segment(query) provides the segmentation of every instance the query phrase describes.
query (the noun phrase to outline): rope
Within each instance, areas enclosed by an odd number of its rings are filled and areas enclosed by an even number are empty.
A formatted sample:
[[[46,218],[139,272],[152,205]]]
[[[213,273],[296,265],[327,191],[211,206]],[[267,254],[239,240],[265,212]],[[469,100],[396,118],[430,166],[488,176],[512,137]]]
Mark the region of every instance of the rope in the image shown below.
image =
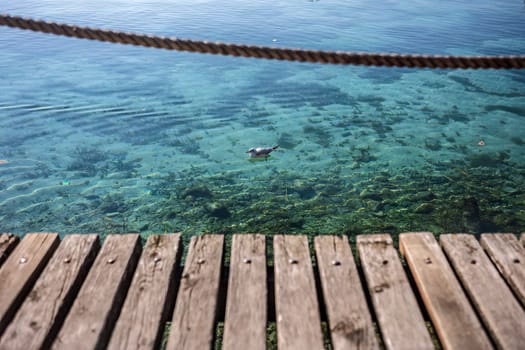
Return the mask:
[[[323,51],[231,44],[216,42],[186,40],[140,34],[119,32],[94,28],[77,26],[0,14],[0,25],[46,33],[77,38],[171,50],[211,54],[293,61],[330,64],[400,67],[472,69],[525,69],[525,55],[497,56],[461,56],[427,55],[369,53]]]

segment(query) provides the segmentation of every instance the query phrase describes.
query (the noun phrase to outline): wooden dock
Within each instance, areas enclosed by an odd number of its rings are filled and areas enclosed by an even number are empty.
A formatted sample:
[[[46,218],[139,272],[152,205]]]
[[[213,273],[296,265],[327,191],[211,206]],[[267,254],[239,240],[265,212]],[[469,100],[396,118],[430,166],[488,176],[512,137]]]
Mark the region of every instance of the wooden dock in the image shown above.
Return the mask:
[[[34,233],[25,235],[23,239],[7,234],[0,234],[0,349],[127,349],[155,349],[163,346],[167,349],[213,349],[219,344],[224,349],[263,349],[275,347],[267,341],[271,323],[277,327],[277,349],[436,349],[525,349],[525,234],[483,234],[479,241],[470,234],[445,234],[436,239],[432,233],[402,233],[399,238],[399,251],[388,234],[358,236],[355,246],[344,236],[319,235],[311,241],[303,235],[276,235],[271,237],[255,234],[225,236],[212,234],[192,237],[183,260],[182,237],[178,234],[152,235],[142,247],[140,235],[134,234],[108,235],[101,246],[97,234],[67,235],[62,239],[55,233]]]

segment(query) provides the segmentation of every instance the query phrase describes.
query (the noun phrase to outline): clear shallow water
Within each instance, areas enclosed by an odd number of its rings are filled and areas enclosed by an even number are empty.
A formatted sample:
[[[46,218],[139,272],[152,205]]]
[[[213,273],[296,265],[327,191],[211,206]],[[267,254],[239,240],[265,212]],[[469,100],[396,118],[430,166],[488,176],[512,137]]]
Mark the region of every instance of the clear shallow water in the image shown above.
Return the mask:
[[[71,39],[0,27],[0,158],[9,162],[0,166],[0,231],[119,232],[159,232],[181,230],[185,232],[259,232],[348,233],[419,230],[438,232],[523,231],[525,226],[525,71],[475,71],[345,67],[209,56],[131,47]],[[95,1],[84,4],[56,1],[22,1],[3,6],[1,12],[91,26],[193,39],[332,50],[442,54],[523,54],[525,50],[525,6],[520,1],[463,1],[354,2],[314,1],[193,1],[189,2]],[[281,145],[268,161],[250,162],[245,152],[250,147]]]

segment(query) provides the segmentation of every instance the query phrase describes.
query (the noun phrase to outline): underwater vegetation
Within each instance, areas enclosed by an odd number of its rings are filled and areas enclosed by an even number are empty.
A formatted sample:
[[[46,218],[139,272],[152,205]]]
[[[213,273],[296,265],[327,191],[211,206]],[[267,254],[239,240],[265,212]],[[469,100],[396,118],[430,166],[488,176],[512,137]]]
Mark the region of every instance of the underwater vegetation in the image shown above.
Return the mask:
[[[300,141],[302,140],[295,138],[292,134],[285,132],[281,132],[277,141],[277,143],[281,148],[286,149],[293,149],[302,142]]]
[[[484,108],[487,112],[498,111],[502,111],[513,114],[523,117],[525,116],[525,105],[523,106],[516,106],[496,105],[488,105]]]
[[[181,231],[189,235],[205,232],[233,233],[239,232],[324,234],[330,233],[354,234],[380,232],[398,233],[405,231],[425,230],[437,233],[498,231],[519,232],[525,227],[525,167],[505,148],[480,145],[478,138],[466,146],[461,129],[442,130],[422,138],[409,134],[399,134],[398,126],[411,117],[402,111],[380,111],[386,101],[380,97],[364,95],[357,104],[336,115],[324,107],[309,112],[302,123],[293,130],[274,128],[264,108],[243,112],[253,114],[252,121],[262,120],[282,150],[275,155],[295,154],[296,163],[289,167],[263,163],[243,165],[228,171],[210,171],[210,163],[216,161],[207,153],[205,133],[195,133],[190,124],[157,132],[154,156],[159,156],[159,166],[145,165],[142,157],[133,155],[133,147],[104,148],[98,143],[77,147],[68,153],[67,162],[31,162],[22,172],[4,166],[0,183],[1,190],[11,196],[0,208],[0,218],[6,230],[17,231],[44,230],[88,232],[158,232]],[[452,105],[440,111],[419,105],[413,106],[434,124],[468,123],[472,120]],[[392,167],[384,153],[400,153],[421,152],[422,157],[409,156],[419,164]],[[24,195],[31,192],[34,183],[53,176],[57,171],[66,179],[34,192],[30,202],[24,202]],[[231,144],[232,158],[245,157],[241,135],[233,134],[224,136]],[[169,158],[172,154],[183,155],[201,165],[180,167]],[[507,147],[522,146],[525,142],[520,135],[508,138]],[[372,105],[377,115],[367,115],[364,111]],[[324,162],[322,167],[308,168],[318,162]],[[24,157],[22,150],[9,155]],[[250,170],[258,165],[262,173]],[[355,142],[360,138],[367,138],[367,142]],[[432,156],[447,151],[447,156]],[[15,184],[9,176],[19,179]]]
[[[95,147],[77,147],[71,155],[72,160],[66,168],[67,171],[74,172],[74,176],[83,177],[89,177],[98,176],[102,178],[113,172],[126,173],[122,176],[135,176],[137,167],[140,167],[141,158],[125,161],[125,154],[110,154]]]
[[[474,155],[464,161],[457,161],[446,173],[433,175],[432,167],[418,171],[412,169],[392,176],[387,170],[378,172],[375,176],[350,180],[336,173],[308,176],[279,171],[272,180],[248,184],[236,181],[226,175],[208,176],[196,173],[173,174],[161,180],[157,185],[156,193],[160,195],[156,212],[167,228],[194,231],[197,222],[198,230],[226,233],[241,232],[258,232],[270,234],[278,232],[325,233],[339,233],[352,234],[383,231],[395,233],[413,230],[430,230],[437,233],[450,232],[468,232],[477,233],[496,230],[515,232],[521,230],[525,224],[525,191],[515,185],[516,181],[525,181],[525,169],[511,162],[503,155],[498,153],[486,158]],[[199,179],[194,181],[172,181],[174,177]],[[498,161],[499,169],[495,174],[491,165]],[[162,227],[150,222],[149,229]],[[505,175],[511,169],[514,175]]]
[[[168,146],[175,147],[183,153],[193,155],[198,155],[203,157],[207,157],[205,153],[201,151],[199,143],[194,139],[187,137],[176,137],[167,140],[164,144]]]
[[[73,161],[65,168],[69,171],[73,171],[77,172],[77,174],[85,176],[92,176],[96,175],[98,171],[97,167],[98,163],[105,161],[108,157],[106,153],[95,148],[89,147],[77,147],[72,155]]]
[[[395,68],[397,69],[381,68],[377,68],[372,70],[367,70],[359,75],[360,78],[369,80],[376,84],[392,84],[400,80],[404,73],[409,73],[411,70]]]
[[[303,127],[303,132],[305,136],[312,139],[312,141],[318,144],[323,147],[329,147],[332,141],[332,138],[329,132],[328,132],[321,126],[312,124],[308,124]]]

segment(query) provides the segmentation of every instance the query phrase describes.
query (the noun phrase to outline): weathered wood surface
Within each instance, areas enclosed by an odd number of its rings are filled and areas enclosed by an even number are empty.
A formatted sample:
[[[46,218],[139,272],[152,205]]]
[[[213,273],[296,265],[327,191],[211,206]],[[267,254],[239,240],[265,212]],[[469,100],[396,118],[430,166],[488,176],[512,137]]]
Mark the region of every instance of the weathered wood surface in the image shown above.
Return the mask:
[[[37,349],[48,347],[58,331],[94,259],[99,248],[98,237],[94,234],[89,235],[67,235],[56,250],[14,318],[0,340],[0,349]]]
[[[123,302],[135,267],[140,253],[140,238],[138,234],[116,234],[107,236],[101,250],[87,276],[69,313],[52,346],[53,349],[76,350],[105,348]]]
[[[175,298],[175,277],[178,261],[181,251],[179,233],[170,235],[153,235],[148,238],[136,270],[124,304],[112,335],[108,348],[112,350],[120,349],[124,350],[131,349],[154,349],[158,347],[164,330],[164,324],[167,320],[167,310],[173,308],[173,302]]]
[[[404,233],[400,235],[400,249],[406,260],[416,283],[421,296],[442,344],[445,349],[479,350],[484,349],[492,349],[491,343],[474,311],[432,233],[428,232],[421,232],[417,233]]]
[[[59,236],[55,233],[42,233],[38,234],[27,234],[17,246],[5,262],[0,269],[0,336],[5,329],[34,283],[59,243]]]
[[[11,249],[0,270],[0,349],[126,349],[157,348],[167,320],[173,315],[166,349],[211,349],[214,345],[215,328],[225,305],[224,333],[221,346],[225,349],[266,349],[266,327],[275,307],[278,349],[321,349],[326,346],[321,329],[321,315],[327,314],[332,349],[373,349],[378,347],[380,331],[386,349],[429,349],[433,347],[423,316],[428,315],[444,349],[522,349],[525,342],[525,309],[520,291],[524,282],[523,271],[525,235],[503,234],[484,234],[479,242],[471,234],[441,235],[439,246],[432,233],[406,233],[400,235],[400,247],[409,268],[405,270],[389,235],[361,235],[356,238],[362,271],[356,267],[347,237],[319,236],[314,239],[314,249],[310,251],[307,236],[278,235],[273,238],[274,278],[267,276],[266,235],[233,235],[228,280],[222,279],[224,238],[221,234],[192,237],[184,269],[181,275],[178,259],[182,249],[179,235],[150,235],[142,254],[139,235],[109,235],[99,253],[97,235],[68,235],[61,243],[57,234],[27,234],[13,249],[0,244],[4,256]],[[315,252],[320,280],[317,285],[311,258]],[[0,241],[13,246],[13,236],[0,235]],[[374,314],[378,323],[372,326]]]
[[[300,235],[275,235],[274,240],[275,296],[278,348],[282,350],[295,349],[299,350],[310,349],[324,349],[323,338],[321,331],[319,307],[307,237]]]
[[[203,235],[192,237],[182,276],[177,298],[167,345],[167,349],[211,349],[213,340],[221,272],[224,240],[223,235]]]
[[[4,233],[0,234],[0,268],[6,259],[9,254],[10,254],[17,244],[19,240],[20,239],[16,236],[12,234],[8,233]]]
[[[335,350],[342,349],[377,349],[378,345],[372,320],[358,272],[354,261],[351,249],[346,236],[317,236],[314,240],[316,256],[329,325],[332,345]]]
[[[222,348],[226,350],[246,349],[261,350],[266,349],[267,305],[266,247],[264,235],[245,235],[234,235],[232,241],[228,288],[224,330],[223,343]]]
[[[361,235],[357,237],[357,244],[360,260],[374,308],[386,349],[412,349],[417,350],[434,349],[434,345],[428,331],[422,314],[420,310],[415,296],[412,290],[390,235],[384,234],[376,235]]]
[[[524,307],[525,305],[525,248],[519,242],[515,235],[511,234],[500,233],[498,234],[482,234],[480,242],[487,252],[491,259],[519,299]]]
[[[489,259],[478,242],[472,235],[462,234],[449,234],[440,236],[440,242],[469,296],[496,344],[499,349],[522,349],[525,345],[525,312],[494,266]]]

